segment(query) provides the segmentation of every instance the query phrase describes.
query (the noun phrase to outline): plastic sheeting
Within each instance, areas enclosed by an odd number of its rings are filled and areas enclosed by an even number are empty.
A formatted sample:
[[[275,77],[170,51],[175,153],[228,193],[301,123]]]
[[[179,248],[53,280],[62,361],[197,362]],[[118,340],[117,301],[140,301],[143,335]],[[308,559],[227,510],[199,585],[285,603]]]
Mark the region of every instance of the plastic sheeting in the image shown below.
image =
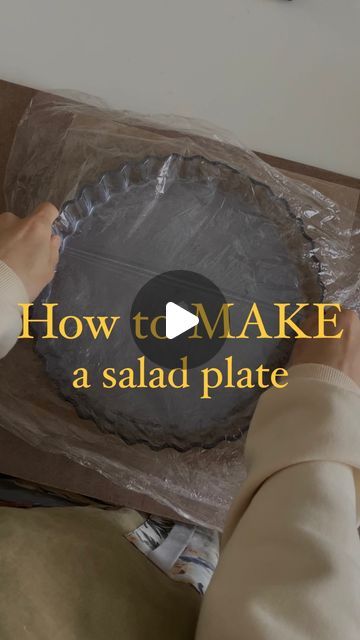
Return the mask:
[[[18,128],[8,166],[5,187],[9,210],[25,216],[42,200],[52,200],[62,211],[56,226],[64,239],[60,268],[51,287],[45,291],[40,301],[60,302],[59,315],[114,314],[114,298],[118,299],[122,314],[127,314],[138,289],[153,275],[172,269],[192,269],[213,280],[229,301],[258,302],[271,326],[275,319],[269,311],[272,302],[333,301],[352,307],[357,307],[357,230],[352,227],[352,216],[320,193],[285,177],[232,139],[229,133],[213,130],[209,126],[178,118],[149,118],[53,96],[38,96],[32,101]],[[90,465],[119,484],[172,506],[182,517],[220,528],[225,512],[244,474],[241,435],[246,430],[258,393],[220,392],[209,402],[200,401],[198,393],[185,399],[180,393],[102,394],[98,387],[94,395],[74,394],[67,372],[77,367],[118,366],[109,362],[114,353],[122,355],[118,367],[133,366],[138,354],[130,335],[124,333],[117,342],[105,343],[38,341],[38,348],[45,359],[45,364],[21,345],[30,378],[13,386],[9,381],[16,368],[9,365],[10,377],[0,395],[2,406],[1,425],[45,450],[62,452],[83,464]],[[229,340],[219,354],[222,360],[231,353],[240,365],[253,367],[261,362],[280,361],[290,347],[252,339],[247,343]],[[59,396],[58,389],[75,404],[80,415],[91,420],[81,420],[73,407]],[[44,374],[45,365],[55,385]],[[101,309],[94,311],[94,300]]]

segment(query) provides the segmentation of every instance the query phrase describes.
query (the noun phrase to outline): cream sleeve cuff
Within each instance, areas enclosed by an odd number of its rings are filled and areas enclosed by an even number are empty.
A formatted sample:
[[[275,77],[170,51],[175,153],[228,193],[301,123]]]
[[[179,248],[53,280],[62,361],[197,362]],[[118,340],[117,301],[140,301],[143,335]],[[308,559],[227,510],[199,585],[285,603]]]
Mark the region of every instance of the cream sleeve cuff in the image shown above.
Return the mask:
[[[29,303],[29,298],[24,285],[21,280],[13,270],[4,262],[0,261],[0,358],[4,357],[14,345],[21,331],[21,309],[18,305],[22,303]]]
[[[226,541],[257,491],[270,477],[284,469],[293,465],[319,461],[339,463],[360,470],[360,388],[346,375],[331,367],[317,364],[295,365],[289,369],[288,385],[281,389],[272,388],[265,392],[260,399],[250,426],[245,449],[245,456],[248,472],[248,476],[240,494],[232,506],[225,531],[224,541]],[[360,477],[358,472],[356,478]]]
[[[306,364],[295,365],[289,368],[289,378],[292,379],[306,378],[330,384],[339,388],[357,393],[360,393],[360,388],[352,379],[342,372],[330,366],[314,363]]]

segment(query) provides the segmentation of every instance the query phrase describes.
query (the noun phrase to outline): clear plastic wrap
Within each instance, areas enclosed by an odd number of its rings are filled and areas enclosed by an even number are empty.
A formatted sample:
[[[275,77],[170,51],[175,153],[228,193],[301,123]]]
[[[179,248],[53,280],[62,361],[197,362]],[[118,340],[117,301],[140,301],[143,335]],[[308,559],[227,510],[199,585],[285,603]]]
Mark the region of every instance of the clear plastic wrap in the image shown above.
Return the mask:
[[[124,263],[132,275],[139,272],[139,261],[126,254],[128,245],[138,256],[149,239],[150,247],[141,263],[141,277],[136,286],[141,286],[146,278],[175,266],[202,271],[204,261],[208,268],[205,274],[214,278],[221,272],[219,285],[236,294],[237,271],[240,265],[249,297],[256,286],[264,303],[286,300],[333,301],[357,309],[358,295],[357,229],[352,212],[343,209],[318,192],[281,174],[234,140],[230,134],[190,120],[168,117],[153,118],[109,110],[100,106],[42,94],[34,98],[19,125],[8,165],[5,186],[8,209],[24,217],[42,200],[51,200],[62,210],[56,229],[65,238],[83,234],[74,248],[93,266],[73,284],[80,296],[72,296],[64,310],[76,315],[79,310],[72,307],[75,298],[94,312],[90,282],[95,281],[99,258],[94,243],[86,246],[86,220],[95,211],[92,233],[101,233],[119,205],[119,201],[111,208],[113,193],[134,192],[133,186],[153,185],[150,194],[145,193],[141,210],[128,198],[125,204],[133,217],[116,229],[115,239],[122,233],[121,260],[111,247],[111,233],[106,241],[113,270],[124,272]],[[180,516],[207,526],[221,528],[227,509],[244,476],[242,435],[255,403],[250,401],[243,412],[229,408],[233,418],[231,427],[213,448],[205,448],[204,432],[189,447],[161,448],[169,442],[157,439],[152,448],[133,439],[109,433],[109,419],[102,425],[106,432],[100,432],[90,417],[92,412],[81,409],[82,418],[58,393],[55,383],[46,375],[44,364],[29,344],[21,342],[0,368],[0,425],[46,451],[60,452],[82,464],[90,466],[120,485],[139,493],[143,493],[175,510]],[[274,229],[280,229],[279,237],[285,248],[283,254],[277,239],[267,246],[277,257],[265,256],[266,272],[239,262],[241,234],[229,221],[238,204],[239,192],[243,211],[242,230],[246,229],[246,244],[250,246],[253,232],[252,254],[264,252]],[[180,193],[180,209],[170,200],[173,228],[166,226],[159,213],[160,226],[153,227],[151,217],[158,194],[169,194],[180,175],[181,182],[201,190],[187,203],[187,193]],[[158,413],[165,413],[167,423],[174,414],[181,421],[181,401],[175,406],[171,397],[153,411],[159,424]],[[57,369],[56,383],[65,375],[57,370],[70,362],[54,350],[51,355]],[[201,252],[198,230],[193,231],[195,220],[207,229],[207,247]],[[200,424],[201,406],[194,397],[191,417]],[[257,357],[266,360],[272,355],[262,345]],[[81,357],[88,352],[88,344],[82,343],[77,350]],[[41,300],[54,301],[51,289],[45,292]],[[121,189],[110,184],[115,175]],[[153,408],[151,402],[143,411],[148,415]],[[69,398],[68,390],[60,384],[61,392]],[[48,344],[43,357],[49,357]],[[124,350],[125,343],[115,347]]]

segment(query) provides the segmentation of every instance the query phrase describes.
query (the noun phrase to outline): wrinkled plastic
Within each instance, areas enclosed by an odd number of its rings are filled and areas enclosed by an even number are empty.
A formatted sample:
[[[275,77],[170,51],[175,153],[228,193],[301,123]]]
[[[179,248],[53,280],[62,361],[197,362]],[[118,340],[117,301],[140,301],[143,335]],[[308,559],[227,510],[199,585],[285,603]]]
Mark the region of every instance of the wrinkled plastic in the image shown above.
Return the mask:
[[[270,335],[276,334],[277,310],[272,301],[291,303],[304,300],[322,301],[323,289],[318,273],[319,265],[310,258],[313,244],[291,215],[284,200],[276,198],[268,187],[220,163],[208,162],[200,156],[185,157],[173,154],[160,157],[150,156],[139,163],[126,163],[117,171],[107,172],[95,183],[80,190],[79,195],[63,207],[56,227],[63,239],[61,259],[54,280],[37,305],[34,316],[37,320],[44,317],[44,302],[57,304],[54,314],[56,326],[61,317],[86,314],[121,315],[122,321],[109,340],[100,335],[94,342],[86,331],[74,342],[57,338],[38,341],[37,349],[44,358],[49,375],[57,382],[63,395],[73,402],[81,416],[93,418],[102,430],[118,434],[129,443],[144,442],[155,449],[168,446],[183,450],[196,446],[211,447],[223,440],[233,440],[246,429],[259,393],[259,388],[237,389],[220,386],[206,403],[203,397],[202,357],[198,366],[193,366],[198,345],[208,367],[224,370],[225,358],[231,356],[236,368],[247,367],[254,371],[263,363],[277,366],[286,356],[291,345],[280,340],[204,340],[190,343],[186,337],[176,345],[154,339],[153,358],[145,369],[151,370],[163,347],[165,360],[170,349],[176,349],[173,367],[181,366],[181,357],[188,353],[187,387],[180,391],[169,386],[156,390],[148,387],[123,390],[117,385],[110,391],[103,386],[101,372],[110,367],[115,371],[128,367],[137,372],[145,341],[133,341],[128,319],[134,316],[131,305],[140,291],[139,310],[142,315],[154,317],[164,314],[166,302],[203,303],[208,313],[212,302],[215,319],[225,299],[235,306],[230,317],[232,334],[237,335],[252,303],[257,302]],[[82,367],[87,368],[92,387],[83,391],[73,388],[71,372]],[[159,300],[158,311],[149,311],[141,297],[144,285],[165,271],[168,275],[166,280],[156,278],[152,285],[151,307]],[[194,275],[184,280],[190,269],[208,279],[193,287]],[[222,301],[211,298],[211,282],[221,291]],[[219,346],[219,351],[211,358],[208,351]]]
[[[232,139],[230,134],[181,118],[149,118],[43,94],[32,101],[18,128],[7,170],[5,189],[9,209],[24,217],[42,200],[51,200],[62,210],[57,229],[74,253],[81,256],[75,271],[72,260],[63,263],[75,280],[57,278],[41,300],[55,301],[55,297],[69,290],[69,300],[63,301],[62,314],[81,315],[94,310],[92,285],[100,292],[101,306],[110,315],[113,292],[103,292],[97,275],[111,259],[112,274],[130,274],[129,299],[121,300],[127,309],[133,294],[149,277],[172,268],[192,268],[203,273],[242,302],[257,292],[257,302],[318,300],[335,301],[350,307],[358,307],[358,232],[352,215],[318,192],[279,173]],[[211,414],[210,423],[195,396],[189,404],[188,430],[181,434],[181,398],[178,394],[155,401],[134,395],[118,415],[128,412],[119,437],[111,401],[97,396],[93,405],[76,406],[82,417],[57,392],[73,400],[65,374],[74,353],[71,342],[67,353],[43,342],[39,347],[54,382],[45,374],[45,365],[27,344],[21,344],[6,361],[7,371],[0,370],[1,425],[47,451],[61,452],[84,465],[91,466],[119,485],[146,495],[175,510],[180,516],[210,526],[221,528],[225,513],[244,476],[242,434],[247,427],[256,396],[239,406],[235,397],[206,411]],[[158,210],[159,197],[168,197],[172,218],[167,226]],[[87,343],[78,343],[75,358],[78,366],[85,366],[84,355],[90,350]],[[262,345],[257,357],[266,359],[275,356]],[[150,414],[151,430],[144,436],[144,418]],[[128,343],[111,344],[114,351],[124,351]],[[178,184],[187,189],[171,200]],[[241,240],[249,247],[246,265]],[[176,432],[166,429],[176,416]],[[260,251],[262,269],[254,268]],[[217,438],[217,423],[226,425]],[[83,418],[93,418],[107,433],[100,432],[94,421]],[[18,383],[19,366],[26,372]],[[240,352],[241,366],[248,366]],[[136,188],[142,192],[141,207]],[[135,366],[129,360],[120,366]],[[133,428],[139,413],[138,430]],[[96,235],[101,236],[101,253]],[[161,429],[154,433],[153,422]],[[141,440],[150,444],[133,444]],[[238,211],[242,214],[240,229]]]

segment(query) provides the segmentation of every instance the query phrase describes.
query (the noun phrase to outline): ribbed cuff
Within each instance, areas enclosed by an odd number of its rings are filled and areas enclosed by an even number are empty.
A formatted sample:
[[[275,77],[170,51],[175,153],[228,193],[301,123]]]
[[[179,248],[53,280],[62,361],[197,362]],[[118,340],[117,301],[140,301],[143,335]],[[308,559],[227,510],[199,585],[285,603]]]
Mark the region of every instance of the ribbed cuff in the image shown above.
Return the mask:
[[[29,303],[29,297],[27,292],[23,283],[16,273],[5,263],[0,260],[0,302],[5,299],[8,304],[16,307],[21,303]],[[19,313],[21,313],[20,308],[19,309]]]
[[[360,393],[360,387],[348,376],[341,371],[328,365],[313,363],[303,364],[295,365],[289,368],[289,379],[300,378],[309,378],[327,383],[340,388],[358,393]]]

